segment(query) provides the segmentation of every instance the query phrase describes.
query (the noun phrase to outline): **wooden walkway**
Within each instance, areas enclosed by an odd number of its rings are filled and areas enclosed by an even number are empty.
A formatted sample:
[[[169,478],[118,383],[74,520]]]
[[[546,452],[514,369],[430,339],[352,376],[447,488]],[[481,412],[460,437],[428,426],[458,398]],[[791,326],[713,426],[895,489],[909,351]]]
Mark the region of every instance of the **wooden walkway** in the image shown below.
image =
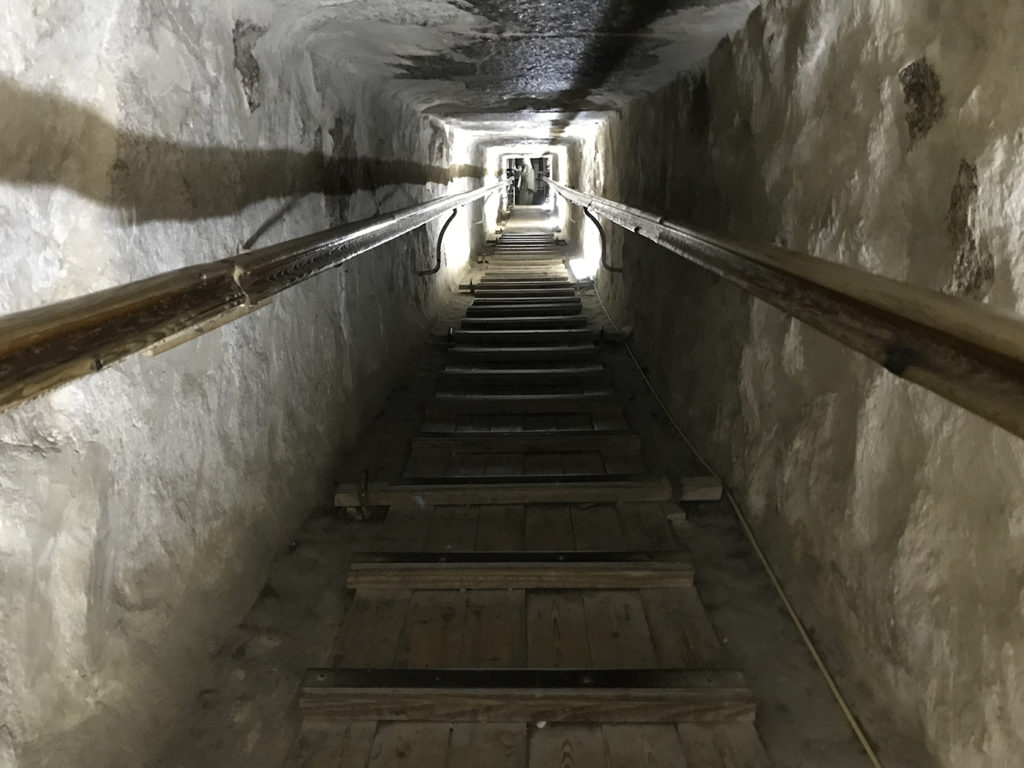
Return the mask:
[[[754,727],[755,702],[741,674],[731,670],[694,587],[691,560],[666,516],[680,500],[715,498],[721,490],[713,479],[652,477],[602,360],[602,333],[584,313],[561,246],[550,232],[516,225],[489,251],[486,275],[468,289],[475,296],[459,329],[449,334],[447,360],[421,428],[399,482],[340,487],[335,503],[347,507],[388,507],[372,551],[355,556],[345,584],[356,593],[336,642],[333,667],[308,670],[299,698],[308,738],[292,764],[354,768],[402,766],[421,768],[616,767],[763,768],[769,764]]]

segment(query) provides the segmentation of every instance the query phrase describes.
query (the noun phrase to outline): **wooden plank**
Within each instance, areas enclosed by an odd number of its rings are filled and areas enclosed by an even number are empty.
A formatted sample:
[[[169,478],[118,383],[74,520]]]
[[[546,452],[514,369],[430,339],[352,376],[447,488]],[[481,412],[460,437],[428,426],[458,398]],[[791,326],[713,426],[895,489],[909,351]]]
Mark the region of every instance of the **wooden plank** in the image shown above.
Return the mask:
[[[565,726],[559,725],[535,730],[531,733],[529,749],[530,766],[560,768],[605,768],[606,764],[602,735],[599,726]],[[612,768],[617,768],[613,762]]]
[[[695,590],[691,589],[642,589],[641,594],[657,656],[659,665],[674,668],[721,668],[725,661],[725,654]]]
[[[522,723],[456,723],[452,725],[447,768],[527,768],[528,742],[528,733],[526,724]]]
[[[642,602],[636,591],[585,591],[583,597],[587,626],[587,634],[594,666],[610,668],[653,668],[657,666],[655,653]]]
[[[381,506],[442,505],[544,503],[572,502],[587,503],[630,501],[665,501],[671,497],[672,489],[666,478],[639,478],[631,479],[579,480],[556,482],[514,482],[450,484],[398,484],[370,483],[363,495],[370,505]],[[359,506],[361,497],[359,485],[340,485],[335,496],[335,504],[340,507]]]
[[[467,597],[464,592],[445,590],[417,590],[412,593],[408,614],[398,646],[395,662],[397,668],[431,669],[457,667],[460,655]]]
[[[414,551],[423,549],[430,520],[429,511],[418,508],[413,509],[396,504],[392,504],[382,525],[374,539],[374,548],[383,551]],[[340,504],[337,506],[359,506],[356,504]]]
[[[459,662],[460,667],[477,669],[498,668],[523,668],[526,664],[526,599],[524,590],[506,588],[491,590],[474,588],[468,595]]]
[[[468,317],[461,320],[460,327],[466,330],[499,330],[584,328],[588,326],[588,318],[582,315],[565,317],[561,316],[548,317],[540,316],[532,317],[528,316],[505,318]]]
[[[683,765],[682,749],[677,728],[673,725],[605,725],[601,727],[605,750],[609,766],[616,768],[675,768]],[[701,764],[685,763],[686,768],[706,768]]]
[[[723,493],[723,487],[720,479],[713,476],[690,476],[676,479],[673,484],[676,489],[675,499],[682,502],[712,502],[721,500]]]
[[[677,727],[683,753],[688,765],[703,768],[771,768],[771,764],[759,739],[752,723],[735,723],[711,726],[691,723],[680,723]]]
[[[556,344],[579,343],[595,343],[598,339],[598,333],[588,328],[536,329],[511,329],[475,328],[464,330],[455,330],[444,336],[450,343],[482,346]]]
[[[294,744],[285,764],[285,768],[364,768],[368,759],[377,728],[377,722],[350,722],[343,726],[330,728],[303,726]]]
[[[394,663],[409,610],[412,593],[408,590],[369,590],[357,592],[351,606],[342,623],[341,632],[335,643],[334,663],[350,667],[388,667]]]
[[[579,593],[563,592],[527,592],[527,660],[530,668],[585,668],[591,665],[590,647],[587,637],[586,618],[582,597]]]
[[[466,309],[466,317],[514,317],[529,316],[533,317],[558,316],[567,316],[578,315],[582,313],[582,304],[556,304],[550,303],[548,304],[509,304],[501,306],[472,306]]]
[[[516,301],[531,299],[555,299],[572,297],[576,296],[576,289],[572,287],[551,287],[505,288],[484,287],[475,289],[472,294],[481,299],[505,299]]]
[[[569,411],[578,411],[582,412],[607,408],[618,402],[611,392],[600,392],[577,394],[535,394],[531,393],[509,394],[439,393],[428,405],[427,411],[429,419],[438,419],[452,414],[475,413],[531,414],[562,413]]]
[[[486,361],[506,363],[514,361],[528,361],[534,363],[546,361],[592,360],[598,356],[599,348],[593,345],[553,345],[544,347],[493,347],[453,346],[447,351],[451,358],[463,361]]]
[[[594,450],[589,451],[561,452],[561,461],[564,472],[571,475],[592,475],[599,476],[605,474],[605,467],[601,452]]]
[[[533,551],[569,551],[575,549],[575,543],[570,505],[562,504],[529,504],[524,507],[525,532],[524,537],[524,548]]]
[[[643,459],[639,454],[633,454],[620,453],[608,455],[605,459],[605,469],[608,474],[619,475],[628,475],[645,474],[647,471],[646,464]]]
[[[561,454],[556,452],[548,453],[535,452],[524,455],[523,474],[528,477],[538,477],[559,476],[563,474],[561,459]]]
[[[486,475],[487,457],[481,454],[457,453],[448,455],[444,470],[444,477],[454,481],[460,478],[477,478]]]
[[[618,515],[625,542],[630,549],[649,551],[677,549],[679,545],[673,528],[666,514],[666,508],[672,508],[669,503],[622,503],[618,505]]]
[[[365,768],[399,768],[405,766],[409,768],[446,768],[450,730],[448,724],[432,723],[382,723],[377,733]]]
[[[485,505],[480,508],[479,513],[475,549],[480,552],[497,551],[515,551],[524,549],[525,514],[524,505]]]
[[[595,504],[573,504],[571,510],[575,540],[576,550],[607,551],[625,550],[624,537],[618,521],[618,515],[614,504],[593,503]]]
[[[412,478],[443,477],[448,458],[443,452],[421,449],[414,445],[404,470],[403,477]]]
[[[487,367],[466,367],[450,366],[439,372],[439,383],[443,386],[450,387],[457,383],[470,384],[505,384],[511,386],[527,387],[571,383],[579,383],[608,382],[607,370],[596,364],[580,364],[561,367],[542,367],[536,368],[523,365],[505,368]]]
[[[482,454],[486,459],[485,475],[493,477],[498,476],[508,477],[521,476],[524,474],[524,461],[525,457],[524,453],[495,453],[491,454]]]
[[[479,509],[476,505],[462,506],[443,505],[435,507],[430,517],[430,524],[423,548],[429,551],[441,552],[449,550],[463,552],[472,550],[476,539]]]
[[[497,722],[552,721],[571,723],[655,723],[694,722],[713,723],[753,721],[755,700],[738,673],[647,670],[609,670],[507,669],[477,670],[424,668],[380,670],[309,669],[301,690],[300,707],[307,720],[330,719],[442,722]]]
[[[573,451],[584,449],[604,452],[627,451],[639,448],[639,437],[632,432],[595,433],[589,430],[576,432],[562,431],[523,433],[484,433],[470,434],[456,433],[449,436],[421,436],[414,439],[414,452],[429,451],[446,454],[458,452],[491,453],[504,452],[511,453]]]
[[[387,553],[371,554],[353,560],[347,576],[347,588],[363,590],[426,589],[437,590],[482,589],[645,589],[684,588],[692,585],[693,569],[688,557],[682,553],[651,555],[644,553],[629,553],[629,557],[607,553],[504,552],[495,553],[447,552],[442,554],[424,553],[410,557]],[[637,611],[642,616],[643,612],[637,596]]]

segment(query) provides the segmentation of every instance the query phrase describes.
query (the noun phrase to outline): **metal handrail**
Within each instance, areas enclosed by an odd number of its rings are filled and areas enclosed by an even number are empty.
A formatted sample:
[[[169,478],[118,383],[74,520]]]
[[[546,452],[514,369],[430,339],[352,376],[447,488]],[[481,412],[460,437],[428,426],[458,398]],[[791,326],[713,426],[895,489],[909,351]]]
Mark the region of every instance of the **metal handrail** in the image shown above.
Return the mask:
[[[502,182],[248,252],[230,258],[183,268],[65,301],[0,317],[0,410],[30,398],[56,386],[97,371],[114,362],[180,334],[197,335],[217,327],[224,318],[236,319],[280,292],[411,231],[452,210],[481,199],[507,183]]]
[[[596,213],[719,276],[881,364],[892,373],[920,385],[1024,438],[1024,319],[1020,315],[775,246],[754,244],[676,223],[622,204],[548,181],[563,197]]]

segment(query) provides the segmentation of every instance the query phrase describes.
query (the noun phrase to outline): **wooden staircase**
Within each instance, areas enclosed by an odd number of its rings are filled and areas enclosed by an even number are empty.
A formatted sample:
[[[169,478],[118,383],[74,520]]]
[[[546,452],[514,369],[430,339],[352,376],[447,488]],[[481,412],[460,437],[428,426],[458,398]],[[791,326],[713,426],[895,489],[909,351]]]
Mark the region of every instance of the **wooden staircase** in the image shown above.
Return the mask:
[[[335,501],[339,507],[388,508],[372,551],[355,556],[346,580],[355,597],[339,634],[332,667],[308,670],[300,692],[300,707],[310,738],[293,763],[318,766],[450,768],[676,766],[695,768],[762,768],[769,764],[754,728],[755,701],[741,674],[731,669],[693,585],[693,567],[667,516],[680,501],[716,499],[722,491],[715,478],[671,478],[651,474],[603,361],[607,335],[585,314],[577,285],[564,267],[565,248],[550,231],[530,226],[529,210],[516,209],[505,234],[488,250],[486,272],[479,282],[464,286],[474,297],[460,328],[449,333],[446,363],[400,481],[341,487]]]

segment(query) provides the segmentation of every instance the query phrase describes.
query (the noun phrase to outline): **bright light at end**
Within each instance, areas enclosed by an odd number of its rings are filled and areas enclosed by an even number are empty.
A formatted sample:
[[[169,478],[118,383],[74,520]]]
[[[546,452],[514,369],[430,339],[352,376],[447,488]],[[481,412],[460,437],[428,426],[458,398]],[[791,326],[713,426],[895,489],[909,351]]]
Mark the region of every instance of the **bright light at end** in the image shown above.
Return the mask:
[[[571,271],[576,280],[580,280],[593,279],[597,272],[599,265],[599,260],[584,257],[570,260],[569,265]]]

